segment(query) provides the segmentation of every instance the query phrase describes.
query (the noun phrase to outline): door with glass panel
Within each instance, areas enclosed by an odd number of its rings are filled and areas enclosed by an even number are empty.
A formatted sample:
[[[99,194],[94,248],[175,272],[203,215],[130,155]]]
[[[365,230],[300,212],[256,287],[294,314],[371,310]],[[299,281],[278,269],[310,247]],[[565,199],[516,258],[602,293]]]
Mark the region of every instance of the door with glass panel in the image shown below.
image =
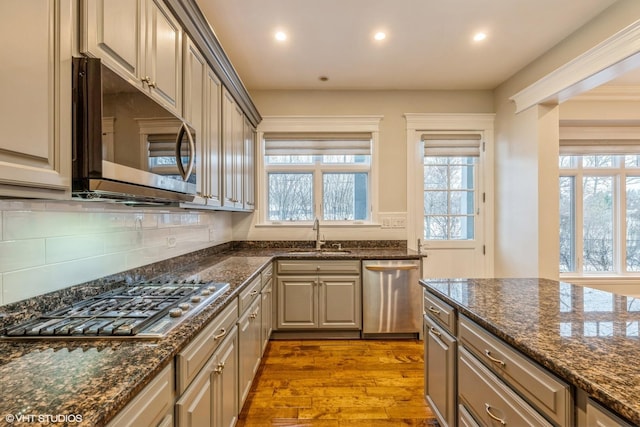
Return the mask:
[[[423,265],[425,274],[431,277],[481,277],[485,275],[484,260],[485,252],[483,230],[484,203],[486,195],[482,188],[483,134],[478,132],[428,132],[421,135],[424,147],[423,166],[423,231],[421,241],[421,248],[427,255]]]

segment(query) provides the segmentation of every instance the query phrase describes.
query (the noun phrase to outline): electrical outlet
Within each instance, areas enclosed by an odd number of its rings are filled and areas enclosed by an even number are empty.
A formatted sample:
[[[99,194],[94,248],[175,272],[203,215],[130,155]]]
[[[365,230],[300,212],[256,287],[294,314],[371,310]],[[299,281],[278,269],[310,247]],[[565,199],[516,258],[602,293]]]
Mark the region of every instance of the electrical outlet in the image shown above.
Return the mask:
[[[168,236],[166,240],[168,249],[169,248],[175,248],[177,243],[177,240],[175,236]]]

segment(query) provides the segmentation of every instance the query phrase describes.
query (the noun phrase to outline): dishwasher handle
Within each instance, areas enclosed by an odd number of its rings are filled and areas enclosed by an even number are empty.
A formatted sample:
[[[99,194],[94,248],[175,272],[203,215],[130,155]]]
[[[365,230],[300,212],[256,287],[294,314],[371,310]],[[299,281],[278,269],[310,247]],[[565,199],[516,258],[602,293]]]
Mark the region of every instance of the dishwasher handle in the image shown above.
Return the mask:
[[[417,270],[419,265],[413,264],[371,264],[369,265],[365,265],[365,268],[372,271],[381,271],[402,270]]]

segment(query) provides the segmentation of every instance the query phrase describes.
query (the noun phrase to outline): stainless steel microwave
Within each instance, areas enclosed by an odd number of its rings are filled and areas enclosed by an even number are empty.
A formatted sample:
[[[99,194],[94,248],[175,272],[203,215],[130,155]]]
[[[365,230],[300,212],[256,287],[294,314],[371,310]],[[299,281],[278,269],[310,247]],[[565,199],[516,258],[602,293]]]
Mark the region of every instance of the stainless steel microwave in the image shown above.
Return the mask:
[[[100,58],[73,58],[73,151],[72,155],[73,195],[82,199],[113,200],[136,203],[156,203],[163,204],[193,201],[196,194],[196,136],[194,130],[181,118],[173,114],[101,63]]]

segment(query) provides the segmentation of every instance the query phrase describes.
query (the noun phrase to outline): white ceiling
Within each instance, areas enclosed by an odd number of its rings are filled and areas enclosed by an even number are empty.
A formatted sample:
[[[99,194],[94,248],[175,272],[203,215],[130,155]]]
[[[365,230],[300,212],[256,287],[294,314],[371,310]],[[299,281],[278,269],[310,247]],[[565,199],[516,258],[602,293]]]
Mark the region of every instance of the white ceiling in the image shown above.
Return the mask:
[[[493,89],[616,1],[612,0],[196,0],[248,90],[265,89]],[[473,34],[484,30],[488,35],[485,41],[478,43],[472,41]],[[278,29],[289,34],[286,42],[277,42],[273,36]],[[381,42],[374,42],[373,34],[380,30],[387,32],[387,38]],[[330,79],[324,83],[318,79],[324,75]]]

